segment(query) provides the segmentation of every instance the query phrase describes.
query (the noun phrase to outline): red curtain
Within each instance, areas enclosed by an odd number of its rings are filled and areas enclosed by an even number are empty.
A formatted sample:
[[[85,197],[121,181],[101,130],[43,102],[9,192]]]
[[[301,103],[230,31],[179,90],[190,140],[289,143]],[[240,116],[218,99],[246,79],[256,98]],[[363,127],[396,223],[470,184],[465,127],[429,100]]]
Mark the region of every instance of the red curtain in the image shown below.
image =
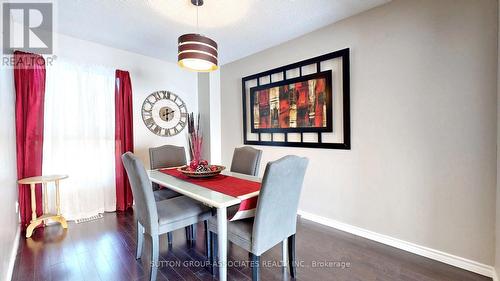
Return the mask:
[[[116,193],[117,211],[124,211],[132,207],[133,199],[132,193],[129,181],[121,159],[122,154],[128,151],[133,152],[134,145],[133,140],[133,128],[132,89],[130,76],[128,71],[116,70],[115,81],[115,157],[116,169]]]
[[[45,67],[45,61],[43,57],[38,55],[16,51],[14,54],[15,65],[14,66],[14,74],[16,97],[15,109],[16,121],[16,142],[17,164],[17,173],[18,179],[34,176],[38,176],[42,175],[42,162],[44,121],[44,101],[46,72]],[[30,187],[26,185],[19,185],[19,202],[21,222],[22,229],[26,229],[32,219],[31,198]],[[42,189],[40,183],[36,187],[36,202],[37,206],[36,210],[37,216],[42,215]]]

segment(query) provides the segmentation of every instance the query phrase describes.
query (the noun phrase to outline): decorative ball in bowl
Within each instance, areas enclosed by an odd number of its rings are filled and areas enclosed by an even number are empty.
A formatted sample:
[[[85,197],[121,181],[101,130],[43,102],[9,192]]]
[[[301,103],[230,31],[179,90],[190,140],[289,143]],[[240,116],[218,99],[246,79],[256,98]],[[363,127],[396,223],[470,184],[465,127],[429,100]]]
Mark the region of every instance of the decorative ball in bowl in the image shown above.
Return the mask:
[[[225,166],[217,165],[209,165],[207,161],[203,160],[198,163],[191,161],[190,165],[188,165],[178,168],[177,170],[189,177],[196,178],[203,178],[212,177],[217,175],[221,173],[225,168]]]

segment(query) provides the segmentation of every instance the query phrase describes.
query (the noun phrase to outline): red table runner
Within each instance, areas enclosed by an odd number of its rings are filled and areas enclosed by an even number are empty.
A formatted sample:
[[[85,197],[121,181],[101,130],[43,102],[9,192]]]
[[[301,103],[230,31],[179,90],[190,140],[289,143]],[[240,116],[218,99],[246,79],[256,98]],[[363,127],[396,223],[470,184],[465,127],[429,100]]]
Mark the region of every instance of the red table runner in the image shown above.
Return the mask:
[[[160,172],[161,172],[185,181],[234,197],[239,197],[260,190],[261,185],[260,183],[231,176],[221,174],[208,178],[191,178],[181,173],[175,168],[161,169]],[[232,221],[254,216],[258,198],[258,195],[250,198],[242,200],[237,210],[236,209],[231,213],[235,214],[228,214],[228,218]]]

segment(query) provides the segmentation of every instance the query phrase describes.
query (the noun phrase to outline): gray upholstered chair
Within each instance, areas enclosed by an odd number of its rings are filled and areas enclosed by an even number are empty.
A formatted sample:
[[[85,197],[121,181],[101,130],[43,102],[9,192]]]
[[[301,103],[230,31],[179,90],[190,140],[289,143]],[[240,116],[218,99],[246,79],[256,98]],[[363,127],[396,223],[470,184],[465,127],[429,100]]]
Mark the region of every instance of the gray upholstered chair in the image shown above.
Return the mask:
[[[233,155],[230,171],[254,176],[257,176],[260,162],[262,154],[262,151],[249,146],[243,146],[245,147],[235,148]]]
[[[149,148],[150,164],[150,169],[155,169],[175,167],[186,165],[186,158],[185,151],[184,147],[169,145],[164,145],[157,147]],[[160,189],[159,185],[155,183],[152,184],[156,201],[159,201],[175,197],[180,196],[180,194],[169,189],[168,188]]]
[[[231,167],[230,171],[248,175],[253,176],[258,176],[260,161],[261,161],[262,151],[249,146],[239,147],[234,149]],[[217,248],[217,236],[212,233],[206,233],[206,241],[215,241],[215,248]],[[239,208],[239,204],[228,208],[227,210],[228,214],[233,214],[237,212]]]
[[[228,240],[237,245],[250,252],[252,260],[252,280],[259,280],[259,272],[260,256],[274,246],[288,238],[288,243],[289,267],[291,276],[295,277],[296,273],[295,266],[295,245],[296,219],[300,194],[306,169],[308,164],[308,159],[296,156],[287,156],[267,164],[264,175],[257,205],[255,218],[231,222],[228,222],[227,231]],[[217,227],[216,218],[213,217],[208,220],[208,228],[210,232],[217,233]],[[214,264],[215,254],[210,255],[211,264]],[[213,242],[211,246],[213,250]]]
[[[141,161],[130,152],[128,152],[122,155],[122,161],[127,172],[132,189],[135,202],[135,217],[137,221],[137,238],[136,259],[141,258],[142,248],[145,236],[151,244],[151,264],[149,279],[156,280],[159,255],[159,235],[167,233],[196,223],[200,221],[206,221],[211,215],[211,209],[185,196],[180,196],[170,199],[156,202],[151,187],[151,182]]]
[[[180,146],[168,145],[164,145],[157,147],[149,148],[150,164],[150,169],[156,169],[176,167],[186,165],[186,159],[185,148]],[[160,186],[156,183],[152,183],[154,195],[156,201],[160,201],[177,197],[182,195],[168,188],[164,188],[160,189]],[[195,238],[196,229],[194,225],[186,227],[186,236],[187,240],[192,241],[196,240]],[[173,237],[172,233],[168,233],[168,243],[171,244],[173,243]]]

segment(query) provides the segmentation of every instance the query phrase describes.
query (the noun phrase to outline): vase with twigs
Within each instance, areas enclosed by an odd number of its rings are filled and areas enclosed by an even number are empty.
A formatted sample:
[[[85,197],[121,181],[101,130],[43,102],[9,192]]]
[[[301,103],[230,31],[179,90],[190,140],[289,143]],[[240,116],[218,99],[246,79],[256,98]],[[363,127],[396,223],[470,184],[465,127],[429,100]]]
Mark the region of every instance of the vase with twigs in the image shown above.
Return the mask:
[[[219,165],[209,165],[207,160],[202,159],[202,153],[203,137],[202,132],[200,128],[200,115],[198,114],[195,120],[194,114],[190,113],[187,118],[188,132],[188,139],[189,151],[191,159],[190,164],[176,169],[181,172],[188,177],[199,178],[211,177],[219,174],[226,167]]]
[[[190,150],[190,154],[191,158],[190,166],[194,168],[198,166],[201,161],[203,138],[202,134],[200,130],[200,114],[197,115],[197,121],[195,125],[195,121],[194,114],[190,113],[187,118],[188,128],[188,142]]]
[[[202,153],[203,137],[202,133],[200,129],[200,117],[199,113],[196,117],[196,121],[193,113],[188,114],[188,140],[190,151],[191,160],[188,168],[191,171],[201,172],[212,171],[213,169],[206,160],[202,159]]]

